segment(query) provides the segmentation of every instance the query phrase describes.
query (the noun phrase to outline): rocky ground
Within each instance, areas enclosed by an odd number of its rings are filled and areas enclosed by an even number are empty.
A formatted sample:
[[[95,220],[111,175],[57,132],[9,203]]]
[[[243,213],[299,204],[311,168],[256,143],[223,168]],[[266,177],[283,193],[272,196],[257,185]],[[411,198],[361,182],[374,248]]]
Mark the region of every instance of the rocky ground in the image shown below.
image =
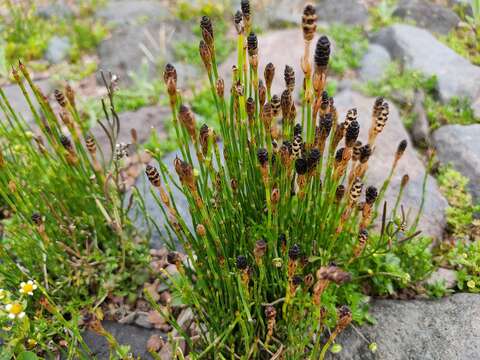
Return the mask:
[[[370,42],[359,68],[338,79],[338,92],[335,99],[340,114],[344,114],[348,107],[356,106],[360,114],[360,122],[364,128],[368,122],[373,100],[359,92],[358,85],[382,76],[391,61],[397,61],[405,68],[436,76],[438,97],[441,102],[446,102],[455,97],[464,97],[470,100],[476,115],[480,117],[480,67],[474,65],[438,40],[437,34],[445,34],[459,24],[460,20],[450,7],[423,0],[400,0],[392,13],[403,22],[389,25],[368,33]],[[344,350],[331,358],[346,359],[480,359],[480,329],[477,321],[480,314],[480,296],[468,294],[457,294],[441,300],[427,301],[403,301],[381,300],[372,302],[372,312],[378,324],[360,328],[361,336],[352,329],[342,335],[338,342],[342,344]],[[95,15],[113,25],[112,34],[99,45],[97,52],[100,69],[112,71],[120,76],[122,87],[131,84],[136,74],[146,66],[150,79],[160,76],[157,65],[166,62],[173,62],[179,71],[180,86],[184,88],[204,81],[198,68],[177,58],[173,46],[176,41],[197,41],[190,27],[174,17],[168,1],[150,0],[111,0]],[[398,108],[392,103],[389,123],[379,141],[368,177],[370,183],[378,185],[382,183],[391,163],[398,141],[412,138],[430,138],[440,164],[449,164],[470,179],[470,190],[477,202],[480,198],[480,123],[469,125],[445,125],[431,132],[427,125],[415,123],[410,132],[405,128]],[[262,59],[273,62],[278,69],[283,69],[286,64],[294,66],[297,75],[301,74],[298,57],[303,47],[299,25],[304,1],[300,0],[267,1],[256,17],[261,27],[265,30],[259,38]],[[161,105],[154,105],[130,112],[121,113],[122,131],[120,139],[128,140],[130,128],[137,128],[140,142],[146,141],[152,127],[160,134],[160,140],[167,137],[164,131],[169,111]],[[400,166],[386,200],[394,198],[402,175],[407,173],[411,179],[403,202],[406,208],[416,209],[421,199],[425,159],[422,151],[410,148]],[[366,2],[354,0],[316,0],[321,23],[335,22],[368,27],[369,13]],[[423,233],[441,241],[445,227],[445,210],[448,204],[440,192],[434,177],[428,176],[424,214],[419,227]],[[107,327],[121,343],[131,344],[135,354],[147,359],[146,345],[153,333],[148,322],[132,321],[132,324],[107,323]],[[5,84],[3,88],[14,107],[27,117],[29,110],[20,91],[13,85]],[[52,63],[60,62],[69,44],[63,38],[54,38],[45,56]],[[85,336],[100,358],[108,358],[103,340],[90,333]],[[37,83],[47,94],[52,92],[57,83],[48,77],[38,79]],[[221,72],[226,78],[235,59],[235,54],[221,65]],[[86,95],[102,93],[101,87],[93,86],[78,89]],[[367,348],[368,344],[363,337],[378,343],[378,351],[374,354]],[[156,215],[160,216],[152,199],[147,196],[147,207]],[[154,234],[152,242],[154,249],[162,246],[160,236]],[[68,6],[45,10],[68,14]],[[281,90],[278,76],[273,86],[273,93]],[[168,348],[160,355],[162,359],[169,359]],[[180,210],[187,212],[186,204],[180,201]],[[174,154],[165,157],[172,160]],[[278,50],[288,48],[287,52]]]

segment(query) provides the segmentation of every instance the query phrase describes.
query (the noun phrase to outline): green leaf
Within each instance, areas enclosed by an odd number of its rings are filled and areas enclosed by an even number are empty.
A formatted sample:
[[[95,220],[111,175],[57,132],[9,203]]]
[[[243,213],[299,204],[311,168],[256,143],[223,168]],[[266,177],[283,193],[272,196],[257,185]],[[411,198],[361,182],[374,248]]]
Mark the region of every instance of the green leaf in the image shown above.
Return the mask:
[[[36,354],[30,351],[25,351],[21,353],[20,353],[18,357],[16,358],[19,360],[35,360],[39,359]]]

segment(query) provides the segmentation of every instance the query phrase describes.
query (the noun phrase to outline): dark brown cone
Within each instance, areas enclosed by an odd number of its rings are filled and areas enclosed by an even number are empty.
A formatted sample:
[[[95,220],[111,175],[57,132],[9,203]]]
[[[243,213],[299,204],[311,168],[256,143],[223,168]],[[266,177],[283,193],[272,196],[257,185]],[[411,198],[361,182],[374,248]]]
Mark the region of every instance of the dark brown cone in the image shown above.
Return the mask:
[[[248,97],[246,101],[246,110],[249,120],[253,120],[255,115],[255,101],[252,97]]]
[[[63,93],[63,92],[57,89],[54,90],[54,95],[56,100],[61,107],[65,108],[67,105],[67,99]]]
[[[268,63],[265,68],[264,73],[265,81],[267,89],[271,89],[271,87],[275,73],[275,68],[273,64],[272,63]]]
[[[293,101],[292,96],[290,91],[287,89],[288,90],[284,90],[281,96],[281,105],[282,115],[284,119],[288,119],[292,107]]]
[[[208,150],[209,129],[206,123],[200,128],[199,135],[199,140],[202,150],[203,155],[206,156],[208,151]]]
[[[211,56],[210,50],[208,46],[204,40],[201,40],[199,44],[199,50],[200,56],[202,60],[207,71],[208,72],[212,71],[211,70],[212,63],[210,62],[212,61]]]
[[[247,47],[249,56],[253,56],[258,54],[258,39],[255,33],[254,34],[253,32],[249,34],[247,40]]]
[[[287,65],[285,67],[284,74],[284,78],[286,86],[286,87],[291,93],[294,91],[295,85],[295,75],[294,70],[291,66]]]
[[[311,41],[313,38],[315,34],[316,30],[316,24],[317,18],[316,11],[314,6],[310,4],[309,4],[307,5],[306,5],[303,12],[302,21],[303,36],[306,41]]]
[[[224,80],[221,78],[219,78],[216,82],[216,91],[217,95],[219,98],[223,98],[224,96],[224,89],[225,85],[224,84]]]
[[[87,135],[85,139],[85,143],[88,151],[91,155],[92,154],[96,153],[96,145],[95,140],[92,136],[88,135]]]
[[[349,193],[350,199],[350,200],[352,203],[356,203],[360,197],[363,187],[363,183],[362,183],[360,178],[356,178],[354,181],[350,190],[350,195]]]
[[[361,163],[364,163],[368,161],[370,156],[372,152],[371,147],[369,144],[366,144],[360,148],[360,159],[359,159]]]
[[[270,102],[271,104],[273,117],[277,117],[280,113],[281,109],[281,99],[277,96],[279,95],[273,95]]]
[[[353,147],[358,137],[360,129],[360,126],[358,122],[359,121],[353,120],[348,126],[346,129],[345,136],[345,143],[347,147]]]
[[[259,102],[260,108],[265,104],[267,91],[263,81],[261,80],[259,80],[259,85],[258,89],[259,95]]]
[[[361,141],[357,140],[354,145],[353,148],[353,154],[352,159],[353,161],[357,161],[360,159],[362,143]]]
[[[335,194],[335,198],[337,203],[341,201],[345,193],[345,186],[343,185],[339,185],[336,190]]]
[[[145,172],[148,178],[152,185],[156,187],[160,187],[161,185],[161,181],[159,173],[157,169],[149,164],[146,167],[146,168]]]
[[[325,36],[321,36],[317,42],[315,51],[314,60],[315,65],[320,68],[326,67],[328,65],[330,54],[330,43],[329,39]]]
[[[375,201],[378,195],[377,189],[373,186],[368,186],[370,187],[367,187],[365,195],[366,201],[367,204],[372,205]]]

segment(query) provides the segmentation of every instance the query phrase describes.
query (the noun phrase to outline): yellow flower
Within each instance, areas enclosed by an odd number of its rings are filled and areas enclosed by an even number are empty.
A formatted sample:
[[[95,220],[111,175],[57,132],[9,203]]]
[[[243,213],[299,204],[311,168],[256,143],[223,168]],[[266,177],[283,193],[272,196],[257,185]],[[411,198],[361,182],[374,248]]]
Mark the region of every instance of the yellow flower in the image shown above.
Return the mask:
[[[28,280],[25,284],[25,282],[22,282],[20,285],[20,290],[19,290],[21,294],[26,294],[30,296],[34,295],[33,294],[33,291],[37,289],[37,285],[31,280]]]
[[[476,285],[475,281],[474,280],[470,280],[467,282],[467,286],[471,289],[474,289]]]
[[[30,348],[36,347],[35,346],[39,343],[34,339],[31,338],[27,340],[27,343]]]
[[[24,318],[25,314],[22,304],[21,304],[17,302],[12,302],[14,303],[6,304],[5,309],[8,313],[8,317],[11,319],[20,318],[18,319]]]

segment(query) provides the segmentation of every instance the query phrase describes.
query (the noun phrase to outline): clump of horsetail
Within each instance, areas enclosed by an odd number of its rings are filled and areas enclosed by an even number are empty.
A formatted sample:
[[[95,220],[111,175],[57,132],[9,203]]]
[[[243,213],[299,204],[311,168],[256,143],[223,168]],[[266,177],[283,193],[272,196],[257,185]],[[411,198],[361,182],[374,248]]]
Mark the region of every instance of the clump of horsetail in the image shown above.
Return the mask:
[[[235,13],[233,20],[238,37],[237,64],[232,67],[230,83],[220,76],[215,59],[215,29],[210,19],[203,17],[200,24],[202,36],[198,50],[208,75],[213,99],[218,111],[219,129],[215,131],[206,125],[198,126],[188,104],[183,104],[176,85],[177,73],[170,63],[165,68],[164,77],[171,106],[180,153],[173,163],[177,177],[169,174],[163,161],[147,166],[146,173],[153,186],[160,190],[159,206],[164,210],[169,245],[174,248],[177,241],[183,246],[190,264],[182,272],[183,281],[175,284],[183,299],[194,311],[199,327],[208,329],[197,345],[201,354],[211,356],[248,354],[252,358],[260,358],[277,353],[290,358],[323,358],[329,345],[352,321],[352,313],[344,306],[333,312],[321,305],[332,305],[332,294],[350,281],[358,281],[351,274],[361,257],[375,252],[369,247],[376,215],[373,209],[383,194],[376,189],[382,184],[370,184],[366,175],[370,158],[385,149],[376,148],[376,140],[388,123],[389,105],[382,97],[372,103],[372,114],[360,114],[353,104],[346,114],[339,114],[332,97],[326,92],[331,46],[328,36],[320,36],[311,52],[316,31],[316,8],[310,4],[305,7],[301,25],[305,46],[299,57],[303,74],[295,74],[291,63],[281,70],[262,56],[262,40],[252,32],[253,10],[248,0],[242,0],[240,10]],[[189,217],[177,213],[174,199],[166,189],[179,187],[189,203]],[[275,76],[283,76],[284,88],[276,94],[272,94]],[[327,320],[338,319],[329,339],[323,335]],[[403,142],[395,156],[391,177],[406,147]],[[371,121],[364,130],[361,125],[360,116],[371,116]],[[299,319],[306,325],[295,328],[291,323]],[[362,132],[368,135],[365,144],[358,140]],[[299,84],[302,91],[299,100],[294,91]],[[333,300],[333,307],[346,305]]]

